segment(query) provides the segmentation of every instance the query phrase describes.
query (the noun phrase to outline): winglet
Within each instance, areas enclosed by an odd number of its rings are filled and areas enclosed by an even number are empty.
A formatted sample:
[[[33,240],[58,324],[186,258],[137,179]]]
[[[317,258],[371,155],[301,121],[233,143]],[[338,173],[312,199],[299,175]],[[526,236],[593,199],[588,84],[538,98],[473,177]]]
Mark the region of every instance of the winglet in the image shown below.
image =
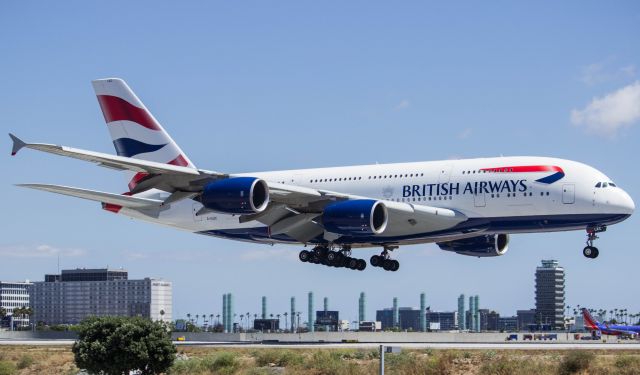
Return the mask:
[[[21,140],[13,134],[9,133],[9,135],[13,142],[13,145],[11,155],[15,156],[19,150],[26,146],[26,143]]]

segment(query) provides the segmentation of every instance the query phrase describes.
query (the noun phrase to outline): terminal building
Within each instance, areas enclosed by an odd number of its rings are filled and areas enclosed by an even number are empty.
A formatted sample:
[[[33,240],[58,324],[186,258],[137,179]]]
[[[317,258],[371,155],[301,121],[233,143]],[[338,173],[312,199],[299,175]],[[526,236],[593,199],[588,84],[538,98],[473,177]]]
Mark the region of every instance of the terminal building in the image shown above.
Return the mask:
[[[565,275],[564,268],[560,267],[556,260],[542,260],[541,265],[537,267],[535,275],[535,290],[536,312],[535,317],[537,325],[543,329],[548,328],[558,330],[564,329],[565,295]]]
[[[18,314],[19,315],[14,316],[14,309],[23,307],[28,308],[31,306],[30,301],[30,291],[33,284],[28,281],[20,282],[0,281],[0,307],[4,310],[5,316],[0,316],[1,326],[9,327],[13,320],[14,327],[25,327],[29,326],[31,316]]]
[[[32,321],[37,324],[55,325],[60,324],[77,324],[89,316],[139,316],[162,321],[172,321],[172,283],[166,280],[147,278],[136,280],[129,280],[127,271],[123,270],[99,269],[75,269],[73,270],[64,270],[58,275],[45,275],[45,281],[33,283],[30,296],[33,309]]]

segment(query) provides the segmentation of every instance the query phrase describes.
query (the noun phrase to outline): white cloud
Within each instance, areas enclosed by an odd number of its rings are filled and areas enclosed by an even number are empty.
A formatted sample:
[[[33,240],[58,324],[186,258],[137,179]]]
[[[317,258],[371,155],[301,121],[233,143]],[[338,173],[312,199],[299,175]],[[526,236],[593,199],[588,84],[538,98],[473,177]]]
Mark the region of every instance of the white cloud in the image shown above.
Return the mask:
[[[76,257],[85,255],[86,251],[82,249],[72,248],[59,248],[44,244],[35,246],[17,245],[0,246],[0,257],[27,258],[43,258],[60,256],[67,257]]]
[[[603,97],[595,98],[582,110],[575,109],[571,111],[571,121],[574,125],[585,128],[588,131],[599,135],[614,136],[620,128],[626,127],[630,126],[640,120],[640,80],[633,83]]]
[[[636,77],[636,67],[632,64],[616,68],[612,68],[611,65],[613,64],[614,58],[609,58],[604,61],[587,65],[583,67],[582,66],[580,80],[589,86],[612,81],[619,79],[628,79]]]
[[[402,99],[399,104],[396,105],[394,109],[400,111],[398,110],[403,110],[409,108],[410,106],[410,102],[406,99]]]

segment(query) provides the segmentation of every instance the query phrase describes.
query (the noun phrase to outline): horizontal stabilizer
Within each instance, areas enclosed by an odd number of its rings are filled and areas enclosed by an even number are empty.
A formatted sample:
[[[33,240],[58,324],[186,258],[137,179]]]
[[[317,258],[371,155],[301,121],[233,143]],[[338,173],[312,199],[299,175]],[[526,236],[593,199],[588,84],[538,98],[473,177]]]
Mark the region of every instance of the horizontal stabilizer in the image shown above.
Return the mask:
[[[15,186],[23,187],[55,193],[90,200],[108,204],[111,204],[134,209],[155,208],[160,206],[164,201],[159,200],[135,197],[91,190],[65,186],[45,184],[18,184]]]

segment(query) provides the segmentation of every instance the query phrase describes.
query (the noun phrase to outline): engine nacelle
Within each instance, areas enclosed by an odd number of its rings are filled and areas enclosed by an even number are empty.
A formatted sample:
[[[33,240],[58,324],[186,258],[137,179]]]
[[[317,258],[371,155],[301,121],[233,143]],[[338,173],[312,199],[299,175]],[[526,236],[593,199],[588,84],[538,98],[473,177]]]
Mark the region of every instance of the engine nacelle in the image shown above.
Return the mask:
[[[380,201],[364,199],[358,200],[351,200],[334,203],[325,207],[322,217],[322,222],[325,229],[334,233],[357,236],[364,235],[381,234],[385,229],[388,222],[388,214],[386,206]]]
[[[508,234],[500,234],[496,235],[485,235],[446,242],[436,243],[443,250],[455,252],[462,255],[481,257],[491,257],[504,255],[508,249],[509,238]]]
[[[262,212],[267,206],[269,202],[269,191],[267,183],[263,180],[252,177],[235,177],[212,182],[205,186],[201,195],[200,200],[204,207],[219,212],[234,214],[250,214]]]

